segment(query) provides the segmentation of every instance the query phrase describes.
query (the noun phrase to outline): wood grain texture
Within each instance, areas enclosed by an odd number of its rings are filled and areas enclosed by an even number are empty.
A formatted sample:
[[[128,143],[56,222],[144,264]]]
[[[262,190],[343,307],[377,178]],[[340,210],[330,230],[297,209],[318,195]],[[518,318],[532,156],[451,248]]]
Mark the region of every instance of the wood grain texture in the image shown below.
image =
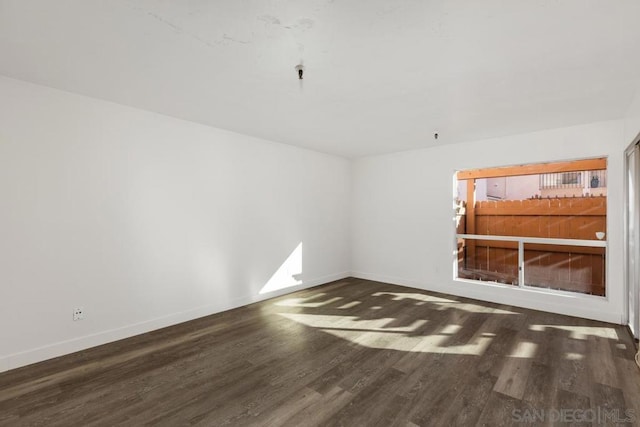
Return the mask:
[[[548,417],[552,410],[602,410],[633,414],[640,423],[640,372],[633,363],[634,344],[625,327],[467,299],[364,280],[349,278],[135,337],[0,374],[0,426],[101,426],[176,425],[309,426],[556,425]],[[546,414],[546,419],[528,423],[516,418],[528,413]]]
[[[596,159],[587,159],[563,162],[544,163],[513,166],[490,168],[467,170],[457,172],[457,179],[462,180],[498,177],[502,177],[540,174],[590,170],[602,170],[606,169],[607,163],[607,158],[600,158]]]
[[[476,202],[474,207],[468,206],[468,212],[460,216],[461,221],[474,224],[476,235],[512,236],[596,240],[596,232],[606,232],[606,197],[579,197],[575,198],[486,201]],[[607,250],[603,247],[584,247],[526,243],[524,247],[526,285],[605,296],[606,292],[605,256]],[[495,281],[506,284],[516,284],[518,280],[518,242],[497,241],[477,239],[458,241],[459,277],[477,280]],[[475,257],[467,250],[470,243],[474,246]]]

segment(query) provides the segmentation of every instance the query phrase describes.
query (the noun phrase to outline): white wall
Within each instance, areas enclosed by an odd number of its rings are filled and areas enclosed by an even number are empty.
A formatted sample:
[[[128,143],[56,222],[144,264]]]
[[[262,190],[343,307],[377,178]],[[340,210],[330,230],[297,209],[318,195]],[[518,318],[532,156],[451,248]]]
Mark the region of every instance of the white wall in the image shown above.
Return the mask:
[[[506,177],[506,200],[523,200],[528,199],[540,194],[539,185],[539,175],[528,175],[524,176]]]
[[[627,144],[631,144],[634,140],[640,133],[640,84],[636,91],[632,101],[625,115],[624,121],[625,123],[625,139],[627,142]]]
[[[241,305],[279,293],[260,294],[260,290],[302,241],[302,288],[348,276],[351,163],[344,159],[248,137],[126,107],[0,77],[0,371]],[[86,320],[72,322],[72,308],[84,306]]]
[[[476,181],[475,192],[475,200],[480,201],[484,201],[488,200],[487,195],[487,179],[481,179]],[[467,184],[466,180],[462,180],[457,183],[456,197],[460,200],[465,201],[467,200]]]
[[[461,144],[359,159],[354,163],[353,180],[354,201],[352,211],[352,265],[355,276],[476,298],[621,323],[623,314],[623,178],[624,122],[619,120]],[[520,290],[498,285],[453,281],[454,257],[454,219],[453,210],[454,174],[456,170],[601,156],[609,156],[608,238],[607,299],[579,295],[565,296],[554,295],[542,290]]]
[[[505,200],[522,200],[531,198],[536,195],[540,195],[539,184],[539,175],[529,175],[525,176],[521,176],[507,177],[504,182],[505,186]],[[478,179],[476,182],[476,195],[475,200],[480,201],[488,200],[487,193],[489,192],[487,187],[491,184],[488,179]],[[461,180],[457,182],[456,198],[466,201],[467,197],[467,185],[466,180]]]
[[[357,276],[483,299],[619,322],[623,313],[622,258],[622,151],[640,129],[640,97],[636,97],[627,119],[361,159],[352,164],[347,160],[223,131],[135,109],[0,77],[0,371],[191,319],[289,291],[344,277],[351,270]],[[608,298],[551,295],[542,291],[520,291],[489,284],[475,284],[453,281],[453,178],[454,170],[609,155]],[[266,294],[259,293],[265,285],[302,241],[302,272],[300,285]],[[74,306],[84,306],[87,319],[73,323],[70,312]]]

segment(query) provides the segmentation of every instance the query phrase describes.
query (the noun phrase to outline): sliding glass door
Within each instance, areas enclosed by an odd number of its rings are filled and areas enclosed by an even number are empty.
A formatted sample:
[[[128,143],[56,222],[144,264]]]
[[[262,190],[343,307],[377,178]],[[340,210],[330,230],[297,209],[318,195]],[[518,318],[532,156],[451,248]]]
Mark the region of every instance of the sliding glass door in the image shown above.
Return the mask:
[[[639,312],[640,288],[638,282],[640,278],[640,249],[639,230],[640,222],[639,218],[640,210],[640,146],[636,145],[627,151],[626,164],[627,173],[626,216],[627,241],[626,244],[626,263],[627,267],[626,276],[628,296],[628,313],[629,325],[632,330],[635,337],[638,338],[640,334],[640,310]]]

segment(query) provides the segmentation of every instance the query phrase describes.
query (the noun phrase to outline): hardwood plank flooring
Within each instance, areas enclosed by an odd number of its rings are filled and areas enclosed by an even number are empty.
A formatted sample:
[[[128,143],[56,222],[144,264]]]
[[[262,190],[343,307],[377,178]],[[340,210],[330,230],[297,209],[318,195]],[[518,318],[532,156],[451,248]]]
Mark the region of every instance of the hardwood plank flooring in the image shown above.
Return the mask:
[[[130,426],[147,425],[170,426],[190,425],[211,426],[375,426],[640,425],[640,371],[633,362],[634,344],[625,327],[610,324],[465,299],[376,282],[349,278],[0,374],[0,426]]]

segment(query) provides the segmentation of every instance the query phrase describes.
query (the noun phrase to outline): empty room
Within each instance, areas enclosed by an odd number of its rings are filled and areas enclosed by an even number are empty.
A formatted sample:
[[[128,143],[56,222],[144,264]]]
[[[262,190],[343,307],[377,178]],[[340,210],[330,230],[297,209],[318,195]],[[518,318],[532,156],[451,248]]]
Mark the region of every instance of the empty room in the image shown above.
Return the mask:
[[[465,426],[640,425],[640,24],[640,2],[633,0],[452,1],[448,0],[0,0],[0,426]]]

